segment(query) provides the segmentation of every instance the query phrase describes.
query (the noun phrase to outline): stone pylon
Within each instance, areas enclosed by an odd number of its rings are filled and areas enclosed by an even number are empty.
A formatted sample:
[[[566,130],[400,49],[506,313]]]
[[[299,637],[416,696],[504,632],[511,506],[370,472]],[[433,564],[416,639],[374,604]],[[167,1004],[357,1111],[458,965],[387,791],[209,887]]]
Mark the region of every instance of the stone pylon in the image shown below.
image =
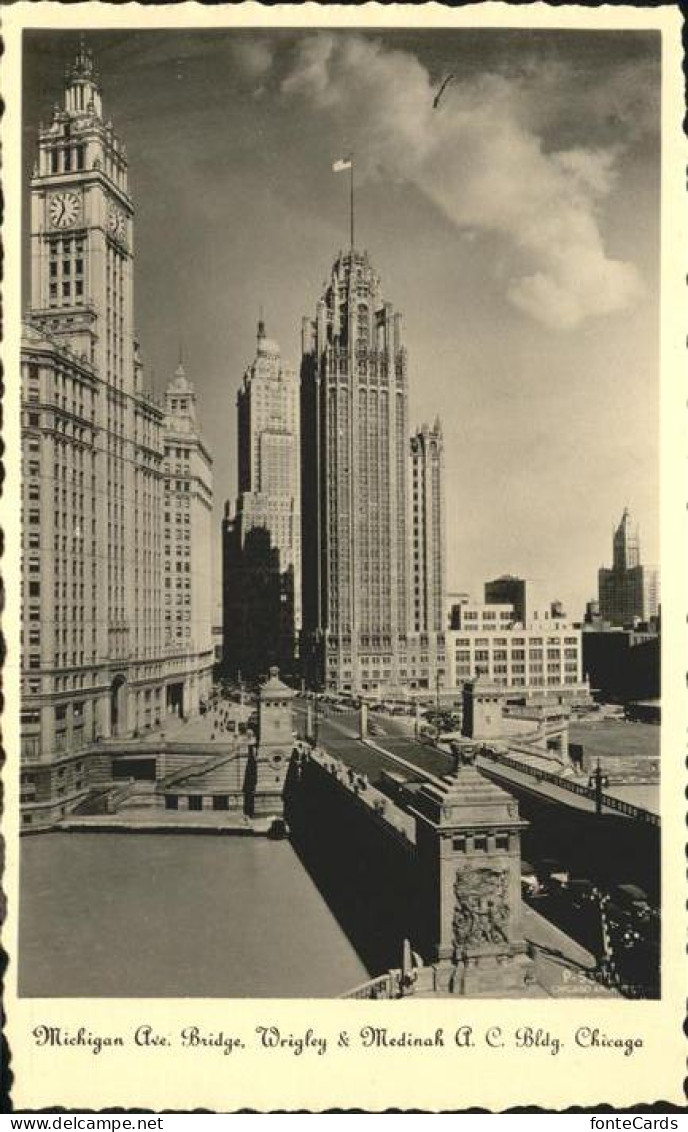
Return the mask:
[[[419,875],[419,933],[424,936],[423,951],[435,967],[436,991],[473,996],[496,996],[520,993],[533,981],[533,968],[522,933],[521,914],[520,833],[527,824],[519,816],[517,803],[509,794],[483,777],[475,766],[473,749],[468,745],[458,746],[456,771],[439,781],[425,783],[415,794],[411,809],[415,816]]]

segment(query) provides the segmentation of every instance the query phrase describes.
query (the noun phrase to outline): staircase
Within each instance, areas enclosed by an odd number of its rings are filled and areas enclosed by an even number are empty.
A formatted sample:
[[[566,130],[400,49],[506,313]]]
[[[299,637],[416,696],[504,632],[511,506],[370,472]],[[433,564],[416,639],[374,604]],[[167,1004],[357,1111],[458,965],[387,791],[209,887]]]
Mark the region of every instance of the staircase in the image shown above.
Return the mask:
[[[201,766],[190,768],[171,774],[157,784],[157,793],[178,792],[230,793],[243,790],[244,767],[242,760],[234,753],[217,755],[205,761]]]

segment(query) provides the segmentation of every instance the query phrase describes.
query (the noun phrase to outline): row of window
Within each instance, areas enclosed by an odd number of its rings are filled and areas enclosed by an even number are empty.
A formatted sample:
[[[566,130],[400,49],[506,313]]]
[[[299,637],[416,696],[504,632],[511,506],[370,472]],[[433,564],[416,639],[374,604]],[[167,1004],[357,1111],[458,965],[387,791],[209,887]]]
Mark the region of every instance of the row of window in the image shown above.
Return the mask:
[[[455,638],[455,645],[459,648],[474,645],[478,647],[484,647],[489,645],[498,646],[505,646],[509,644],[519,646],[541,647],[546,643],[550,645],[562,645],[562,640],[562,636],[551,636],[546,639],[542,637],[534,637],[526,638],[521,636],[484,638],[469,636]],[[578,636],[564,636],[563,644],[567,646],[577,646],[581,642]]]

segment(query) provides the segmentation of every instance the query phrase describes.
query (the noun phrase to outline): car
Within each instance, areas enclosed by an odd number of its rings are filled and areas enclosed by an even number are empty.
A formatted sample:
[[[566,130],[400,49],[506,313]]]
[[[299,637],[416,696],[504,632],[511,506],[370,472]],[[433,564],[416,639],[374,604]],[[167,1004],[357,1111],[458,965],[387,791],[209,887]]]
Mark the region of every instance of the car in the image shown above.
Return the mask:
[[[653,909],[644,890],[635,884],[625,883],[615,887],[612,892],[612,898],[619,907],[628,913],[642,920],[650,919],[653,914]]]

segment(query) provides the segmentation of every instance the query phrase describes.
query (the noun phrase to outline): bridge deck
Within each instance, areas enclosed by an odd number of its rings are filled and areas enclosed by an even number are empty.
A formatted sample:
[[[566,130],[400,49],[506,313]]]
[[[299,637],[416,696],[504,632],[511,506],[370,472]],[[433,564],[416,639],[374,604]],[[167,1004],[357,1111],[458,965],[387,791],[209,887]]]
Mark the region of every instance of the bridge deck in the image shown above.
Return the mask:
[[[414,738],[410,731],[409,723],[373,715],[371,719],[370,743],[363,743],[358,736],[358,713],[350,712],[331,714],[318,714],[318,741],[334,755],[340,758],[359,773],[366,773],[373,783],[379,781],[383,770],[391,769],[408,780],[440,777],[450,772],[452,765],[451,756]],[[522,769],[478,755],[477,764],[483,772],[506,789],[511,787],[528,792],[554,804],[561,805],[586,813],[595,813],[595,802],[589,793],[578,793],[566,785],[566,779],[560,785],[551,779],[557,776],[544,772],[541,778],[536,769],[524,763]],[[615,813],[630,819],[644,817],[644,810],[608,795],[603,797],[602,813]],[[297,703],[297,713],[305,715],[303,705]],[[653,821],[659,820],[652,814],[647,815]],[[408,764],[417,768],[417,776]]]
[[[522,789],[545,798],[553,802],[591,813],[595,812],[595,804],[592,798],[572,792],[564,786],[560,786],[548,781],[541,781],[533,775],[531,769],[520,771],[513,767],[497,764],[488,758],[477,756],[476,764],[482,772],[502,786],[514,785]]]

